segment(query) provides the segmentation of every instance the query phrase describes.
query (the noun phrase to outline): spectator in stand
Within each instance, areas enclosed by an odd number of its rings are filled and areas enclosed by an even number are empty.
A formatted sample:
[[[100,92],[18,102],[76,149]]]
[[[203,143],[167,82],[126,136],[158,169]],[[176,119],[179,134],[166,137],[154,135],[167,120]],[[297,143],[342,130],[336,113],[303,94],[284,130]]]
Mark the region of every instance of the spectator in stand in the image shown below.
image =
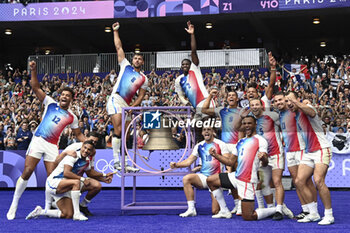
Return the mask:
[[[16,137],[17,147],[18,150],[27,150],[33,135],[31,131],[29,130],[28,123],[27,121],[23,121],[21,124]]]

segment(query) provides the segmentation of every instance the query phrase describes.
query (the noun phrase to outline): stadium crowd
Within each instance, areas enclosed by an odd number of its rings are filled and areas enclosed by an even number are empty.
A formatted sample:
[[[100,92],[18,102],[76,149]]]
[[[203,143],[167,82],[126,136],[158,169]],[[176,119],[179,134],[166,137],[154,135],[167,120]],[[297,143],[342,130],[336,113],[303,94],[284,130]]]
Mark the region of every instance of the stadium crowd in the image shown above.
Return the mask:
[[[303,72],[309,74],[300,78],[295,70],[283,69],[283,60],[280,61],[274,92],[296,90],[302,100],[307,99],[317,108],[319,115],[323,121],[323,128],[335,133],[340,133],[350,131],[350,58],[343,56],[338,58],[328,57],[322,59],[318,58],[310,60],[300,59],[291,63],[307,64],[307,69]],[[67,73],[67,79],[61,79],[55,75],[45,74],[41,82],[42,89],[50,96],[57,100],[61,87],[70,86],[75,92],[75,97],[70,109],[77,115],[81,132],[85,135],[95,129],[100,135],[99,148],[111,147],[110,142],[114,128],[106,112],[106,103],[118,75],[114,69],[108,74],[104,77],[97,74],[87,77],[76,71],[72,74]],[[43,111],[43,107],[37,99],[30,86],[28,72],[16,69],[0,71],[0,96],[1,100],[0,117],[0,150],[26,150],[36,128],[40,122]],[[229,69],[217,72],[214,68],[203,73],[204,83],[208,90],[215,87],[221,90],[220,95],[215,100],[217,106],[225,105],[225,86],[234,85],[240,99],[239,106],[244,107],[249,103],[245,94],[248,84],[256,83],[257,89],[263,94],[266,86],[268,85],[269,73],[258,69],[242,70]],[[180,106],[181,102],[175,90],[175,80],[181,73],[177,71],[166,71],[161,73],[153,71],[145,72],[149,79],[147,92],[140,106]],[[71,130],[67,128],[63,133],[58,147],[63,148],[77,141]],[[139,130],[139,136],[138,142],[140,149],[147,137],[144,131]],[[182,134],[175,129],[173,133],[174,139],[181,144]]]

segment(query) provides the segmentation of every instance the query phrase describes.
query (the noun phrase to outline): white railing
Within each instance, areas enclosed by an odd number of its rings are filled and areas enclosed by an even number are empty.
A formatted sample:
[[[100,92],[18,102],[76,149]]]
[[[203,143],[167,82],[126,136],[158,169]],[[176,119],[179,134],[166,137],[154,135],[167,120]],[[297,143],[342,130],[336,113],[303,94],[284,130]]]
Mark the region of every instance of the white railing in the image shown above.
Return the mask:
[[[81,72],[108,72],[113,69],[119,71],[118,61],[116,53],[102,53],[100,54],[81,54],[59,55],[32,55],[28,57],[28,60],[37,60],[38,74],[51,73],[61,73],[78,71]],[[199,50],[198,55],[200,62],[200,66],[203,68],[250,68],[267,67],[267,54],[265,48],[258,48],[256,49],[236,49],[214,50]],[[165,52],[145,52],[141,54],[144,56],[145,63],[143,69],[149,71],[153,69],[160,70],[176,70],[180,69],[181,61],[186,58],[191,59],[191,51],[167,51]],[[134,53],[126,53],[126,58],[131,62]]]

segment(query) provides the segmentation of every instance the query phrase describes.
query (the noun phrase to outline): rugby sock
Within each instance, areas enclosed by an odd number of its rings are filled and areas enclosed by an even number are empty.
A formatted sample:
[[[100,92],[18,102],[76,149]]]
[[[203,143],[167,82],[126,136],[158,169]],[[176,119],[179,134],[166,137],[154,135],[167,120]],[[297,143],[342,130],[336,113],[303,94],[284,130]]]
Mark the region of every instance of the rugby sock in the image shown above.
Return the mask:
[[[264,201],[263,197],[262,192],[261,190],[256,190],[255,193],[257,199],[258,207],[259,208],[264,208]]]
[[[309,209],[306,204],[305,205],[301,205],[303,213],[304,212],[309,213]]]
[[[20,176],[17,181],[15,191],[11,205],[11,209],[13,207],[17,208],[18,204],[20,198],[27,186],[28,180],[23,180],[21,176]]]
[[[193,200],[189,201],[187,201],[188,207],[188,209],[192,209],[191,210],[195,209],[195,201]]]
[[[225,212],[229,212],[229,209],[227,208],[223,193],[222,189],[217,189],[213,191],[212,192],[214,196],[218,202],[220,207],[220,211]]]
[[[257,214],[257,218],[258,220],[263,219],[272,215],[276,213],[276,208],[274,207],[270,208],[257,209],[255,210]]]
[[[282,205],[277,205],[276,208],[276,212],[282,213]]]
[[[52,206],[53,199],[51,195],[49,190],[45,190],[45,210],[47,210],[51,209],[51,204]]]
[[[318,213],[317,206],[316,207],[314,202],[312,202],[307,204],[306,204],[310,212],[310,214],[314,214]]]
[[[80,202],[80,206],[84,207],[88,207],[86,206],[92,201],[87,199],[86,198],[85,196],[84,199]]]
[[[46,209],[48,210],[43,210],[41,214],[40,215],[46,216],[54,218],[61,218],[61,214],[62,214],[60,210],[58,209],[50,210],[52,209]]]
[[[120,158],[119,157],[121,145],[121,138],[113,137],[112,138],[112,142],[113,154],[115,164],[117,162],[121,163],[120,162]]]
[[[325,217],[333,217],[333,213],[332,208],[330,209],[325,209],[324,212]]]
[[[267,204],[267,208],[271,208],[274,207],[274,204]]]
[[[315,210],[316,208],[316,213],[320,213],[318,211],[318,206],[317,202],[313,202],[314,206]]]
[[[237,211],[236,215],[237,213],[241,214],[242,212],[241,204],[241,200],[239,200],[238,205]]]
[[[238,206],[240,200],[238,199],[234,199],[234,202],[235,206],[239,207]]]
[[[71,195],[73,207],[74,215],[80,214],[79,204],[80,196],[80,191],[71,191]]]
[[[274,206],[276,202],[275,198],[276,194],[276,189],[275,188],[271,188],[271,189],[273,196],[273,202]],[[269,207],[268,206],[268,208],[269,208]]]

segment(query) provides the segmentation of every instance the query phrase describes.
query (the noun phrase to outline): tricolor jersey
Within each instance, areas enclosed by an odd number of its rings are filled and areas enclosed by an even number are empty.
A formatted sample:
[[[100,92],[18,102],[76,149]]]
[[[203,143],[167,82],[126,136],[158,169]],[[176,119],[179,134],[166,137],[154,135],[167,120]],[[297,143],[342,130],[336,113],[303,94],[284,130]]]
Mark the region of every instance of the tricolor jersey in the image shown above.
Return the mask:
[[[42,120],[35,132],[34,136],[41,137],[50,143],[57,145],[59,141],[60,136],[65,127],[70,125],[72,129],[78,128],[78,120],[74,113],[70,109],[66,110],[60,108],[59,104],[50,97],[46,95],[45,99],[44,99],[43,103],[45,107]]]
[[[331,146],[325,135],[321,124],[321,120],[318,117],[316,109],[310,105],[307,105],[310,107],[314,110],[316,114],[314,118],[310,117],[300,110],[296,112],[296,123],[297,121],[298,128],[305,142],[305,151],[308,153],[314,152],[322,149],[323,148],[327,148]]]
[[[83,142],[77,142],[75,143],[74,143],[70,145],[63,150],[63,152],[69,151],[73,151],[80,152],[81,149],[83,145]],[[93,155],[89,157],[91,167],[94,167],[95,155],[94,157],[95,153],[94,153]]]
[[[226,143],[233,144],[237,144],[239,137],[238,139],[239,133],[238,131],[234,129],[234,122],[235,118],[240,116],[239,115],[240,110],[241,109],[237,108],[219,107],[221,108],[215,108],[215,114],[220,117],[222,124],[221,140]]]
[[[283,148],[281,138],[281,134],[279,126],[279,116],[277,113],[269,111],[264,111],[262,115],[257,120],[257,126],[256,130],[258,134],[264,137],[268,143],[268,155],[271,156],[278,154],[282,154],[283,150]]]
[[[125,101],[128,105],[129,105],[136,93],[140,88],[146,90],[148,86],[148,80],[146,76],[141,72],[138,72],[134,69],[126,58],[124,58],[122,62],[118,65],[120,65],[120,71],[118,76],[117,81],[113,88],[112,94],[119,94]]]
[[[81,154],[80,151],[77,151],[77,157],[75,158],[67,154],[50,175],[48,179],[59,178],[64,178],[64,165],[68,165],[72,167],[72,172],[77,175],[82,176],[83,175],[85,171],[91,170],[91,167],[89,159],[87,159],[81,158]]]
[[[187,76],[183,74],[177,77],[175,81],[175,90],[178,94],[180,96],[186,96],[193,107],[196,108],[199,103],[209,96],[204,84],[202,74],[199,67],[197,66],[192,62]]]
[[[218,160],[209,154],[209,151],[211,147],[215,148],[217,154],[223,155],[229,153],[228,149],[226,145],[223,141],[216,139],[211,143],[207,143],[204,141],[197,143],[192,152],[192,155],[200,158],[200,162],[198,163],[202,166],[200,171],[203,175],[208,176],[215,174],[217,174],[223,172],[223,164]]]
[[[284,110],[286,111],[280,111],[279,116],[280,114],[280,124],[282,133],[282,137],[285,144],[285,151],[287,152],[291,152],[300,151],[305,149],[305,143],[300,133],[299,132],[296,119],[296,113],[292,111],[288,110]]]
[[[238,157],[238,165],[236,171],[236,178],[244,182],[253,183],[257,183],[258,181],[257,172],[259,168],[260,162],[258,156],[258,152],[267,153],[268,145],[267,141],[261,136],[256,134],[255,136],[242,138],[237,144],[236,148],[231,152]]]

